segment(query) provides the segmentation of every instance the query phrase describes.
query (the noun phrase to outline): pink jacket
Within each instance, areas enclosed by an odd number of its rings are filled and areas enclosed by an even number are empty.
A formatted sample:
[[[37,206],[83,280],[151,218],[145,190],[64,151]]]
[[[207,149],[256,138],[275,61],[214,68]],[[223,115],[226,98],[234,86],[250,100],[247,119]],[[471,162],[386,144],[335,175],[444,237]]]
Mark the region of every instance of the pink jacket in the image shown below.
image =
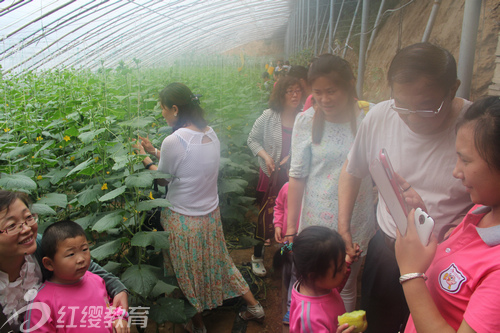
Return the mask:
[[[282,227],[281,233],[283,238],[285,236],[287,228],[287,219],[288,213],[287,215],[288,210],[287,206],[288,190],[289,183],[287,181],[280,190],[275,202],[274,213],[274,218],[273,223],[275,228],[278,227]],[[297,230],[299,226],[300,216],[300,212],[299,214],[299,218],[297,222]]]

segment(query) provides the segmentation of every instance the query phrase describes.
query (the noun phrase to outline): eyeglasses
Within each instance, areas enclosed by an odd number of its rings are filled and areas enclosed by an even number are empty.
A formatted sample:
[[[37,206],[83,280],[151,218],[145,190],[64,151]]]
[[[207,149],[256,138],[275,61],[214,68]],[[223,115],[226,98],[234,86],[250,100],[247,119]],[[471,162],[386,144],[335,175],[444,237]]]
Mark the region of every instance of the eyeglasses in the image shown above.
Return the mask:
[[[416,114],[422,117],[434,117],[438,115],[442,108],[444,103],[444,99],[441,104],[437,110],[411,110],[404,108],[397,107],[395,104],[395,100],[391,97],[390,104],[390,108],[395,111],[399,114],[407,115],[410,114]]]
[[[26,217],[24,222],[17,224],[13,223],[7,226],[7,228],[0,230],[0,234],[4,233],[10,235],[15,235],[21,232],[25,224],[28,228],[34,225],[38,222],[38,218],[37,214],[32,214]]]
[[[299,95],[302,93],[302,90],[298,89],[296,90],[288,90],[287,89],[286,94],[290,96]]]

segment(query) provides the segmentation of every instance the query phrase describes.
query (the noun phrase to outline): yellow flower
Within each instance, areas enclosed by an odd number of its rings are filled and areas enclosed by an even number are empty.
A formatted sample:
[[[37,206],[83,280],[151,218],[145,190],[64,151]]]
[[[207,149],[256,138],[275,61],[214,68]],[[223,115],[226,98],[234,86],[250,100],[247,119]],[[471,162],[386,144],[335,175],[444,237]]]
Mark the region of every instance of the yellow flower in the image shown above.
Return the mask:
[[[154,198],[151,191],[150,190],[149,197],[151,200],[154,200]]]
[[[12,129],[9,128],[4,128],[4,132],[8,132]]]
[[[231,153],[232,152],[228,152],[229,156]]]
[[[24,145],[25,144],[29,143],[27,141],[23,141]]]
[[[101,190],[107,190],[108,189],[107,184],[108,183],[104,183],[101,188]]]
[[[36,157],[34,156],[30,157],[33,159]]]
[[[44,139],[43,138],[42,136],[38,136],[36,139],[36,141],[40,141]]]
[[[61,146],[59,146],[59,148],[64,148]]]
[[[74,161],[75,159],[74,155],[73,157],[72,155],[70,158],[70,161]]]
[[[107,172],[105,173],[109,175],[111,173],[109,171],[105,171]]]
[[[153,232],[157,232],[157,229],[155,228],[154,227]]]
[[[94,158],[95,162],[98,162],[99,158],[100,157],[96,157]]]
[[[227,126],[227,130],[231,130],[231,126]]]
[[[68,140],[69,142],[71,138],[70,137],[70,136],[67,135],[62,138],[67,142]]]
[[[37,180],[42,180],[43,178],[40,174],[38,177],[37,175]]]
[[[123,220],[126,221],[129,219],[127,217],[123,217]]]

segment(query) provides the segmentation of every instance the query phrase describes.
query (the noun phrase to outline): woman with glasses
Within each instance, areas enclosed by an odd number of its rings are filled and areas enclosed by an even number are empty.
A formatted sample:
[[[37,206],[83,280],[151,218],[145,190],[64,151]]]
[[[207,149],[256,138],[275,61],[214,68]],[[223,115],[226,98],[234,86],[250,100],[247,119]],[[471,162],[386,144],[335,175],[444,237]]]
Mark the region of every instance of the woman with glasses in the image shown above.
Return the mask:
[[[37,234],[38,227],[37,222],[37,216],[30,211],[30,201],[27,195],[23,193],[0,190],[0,317],[0,326],[7,322],[13,331],[18,331],[23,321],[27,303],[34,298],[45,274],[42,262],[43,254],[41,250],[41,235]],[[128,295],[125,286],[114,276],[103,269],[98,265],[92,262],[89,268],[90,271],[102,277],[105,281],[108,294],[113,296],[113,306],[128,309]]]
[[[442,236],[452,226],[458,224],[471,207],[470,198],[459,180],[453,178],[452,173],[456,158],[455,145],[457,121],[472,103],[454,96],[461,82],[457,79],[456,61],[449,51],[428,43],[417,43],[401,49],[392,60],[387,73],[388,82],[392,91],[391,98],[374,106],[362,122],[341,174],[339,182],[339,232],[345,240],[348,253],[355,253],[352,238],[354,230],[351,224],[352,208],[357,197],[361,179],[369,174],[369,167],[373,160],[378,157],[382,148],[386,149],[395,172],[407,180],[422,197],[430,215],[436,222],[434,233]],[[391,333],[399,332],[406,322],[408,311],[403,291],[398,280],[400,274],[394,254],[394,241],[396,237],[396,225],[380,195],[377,207],[377,221],[380,228],[370,242],[363,271],[361,308],[367,311],[368,333],[377,332]],[[409,187],[401,190],[409,192]]]
[[[258,157],[260,167],[259,174],[259,181],[257,186],[257,190],[261,197],[267,192],[271,175],[275,172],[280,173],[277,175],[278,179],[276,186],[276,194],[288,180],[286,172],[286,168],[279,168],[283,165],[288,162],[290,150],[292,130],[295,118],[301,107],[302,89],[299,82],[295,77],[285,76],[278,80],[271,94],[269,102],[269,106],[255,122],[247,140],[248,146],[254,155]],[[262,245],[255,247],[254,255],[252,259],[252,269],[254,273],[259,276],[264,276],[266,272],[263,265],[262,254]],[[270,244],[270,240],[274,235],[272,219],[269,219],[266,224],[257,226],[257,230],[256,237]],[[262,198],[263,204],[266,198]]]
[[[288,209],[287,240],[292,241],[294,235],[309,226],[324,226],[337,231],[338,227],[338,197],[343,194],[338,190],[339,175],[360,124],[366,115],[358,104],[355,86],[355,78],[349,63],[340,57],[330,54],[324,54],[314,60],[309,68],[308,80],[313,96],[313,107],[300,114],[296,119],[292,141],[292,158],[289,176]],[[356,303],[356,282],[361,263],[358,259],[360,254],[365,253],[370,239],[375,232],[375,221],[373,209],[372,185],[370,177],[365,177],[361,186],[360,194],[356,201],[353,216],[353,241],[359,245],[357,252],[348,254],[356,261],[351,266],[351,274],[341,294],[347,311],[354,310]],[[300,213],[300,226],[296,227]]]

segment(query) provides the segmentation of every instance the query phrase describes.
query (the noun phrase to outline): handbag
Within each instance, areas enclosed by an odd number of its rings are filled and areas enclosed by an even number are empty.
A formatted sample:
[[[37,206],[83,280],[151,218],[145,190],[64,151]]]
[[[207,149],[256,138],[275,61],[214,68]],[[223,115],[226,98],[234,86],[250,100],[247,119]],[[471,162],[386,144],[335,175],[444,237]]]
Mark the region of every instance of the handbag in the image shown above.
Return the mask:
[[[266,240],[274,237],[274,227],[273,223],[275,202],[281,188],[288,180],[286,169],[285,167],[276,168],[271,175],[269,185],[264,195],[258,217],[255,233],[255,239]]]

